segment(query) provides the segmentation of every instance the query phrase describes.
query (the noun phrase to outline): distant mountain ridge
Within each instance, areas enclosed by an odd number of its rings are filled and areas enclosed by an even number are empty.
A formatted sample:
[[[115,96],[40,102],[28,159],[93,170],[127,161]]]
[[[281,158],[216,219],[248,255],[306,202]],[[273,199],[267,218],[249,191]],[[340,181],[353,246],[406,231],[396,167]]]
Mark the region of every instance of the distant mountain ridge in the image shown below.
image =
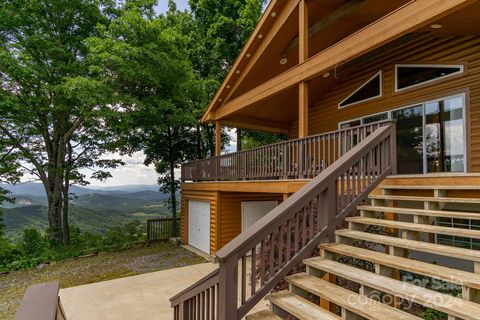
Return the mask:
[[[95,187],[88,187],[70,186],[70,192],[78,196],[86,194],[98,193],[123,192],[132,193],[130,192],[149,191],[155,191],[159,192],[159,185],[127,185],[123,186],[119,186],[103,187],[99,186]],[[27,195],[40,196],[45,196],[45,191],[42,183],[27,182],[13,185],[9,184],[0,184],[0,187],[10,191],[13,194]]]
[[[71,201],[70,223],[79,226],[81,230],[99,233],[103,233],[111,227],[115,225],[126,223],[133,220],[145,221],[150,218],[156,218],[170,216],[171,214],[166,204],[166,200],[169,196],[158,191],[158,185],[131,185],[133,186],[109,187],[100,189],[93,189],[74,186],[70,189],[75,194]],[[47,204],[45,192],[42,185],[38,183],[24,183],[16,185],[0,185],[12,192],[11,196],[15,199],[15,204],[3,203],[4,220],[8,237],[17,238],[25,227],[35,227],[43,230],[47,228],[46,208]]]

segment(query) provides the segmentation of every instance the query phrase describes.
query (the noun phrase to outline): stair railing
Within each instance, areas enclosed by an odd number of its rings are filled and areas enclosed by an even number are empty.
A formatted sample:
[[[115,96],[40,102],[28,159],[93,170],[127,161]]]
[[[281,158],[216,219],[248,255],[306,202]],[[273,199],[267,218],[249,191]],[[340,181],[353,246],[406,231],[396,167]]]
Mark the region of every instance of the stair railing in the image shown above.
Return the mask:
[[[242,319],[250,310],[291,272],[324,241],[333,241],[335,229],[368,195],[386,176],[396,173],[396,134],[394,121],[377,129],[362,141],[348,151],[307,184],[216,253],[220,268],[171,299],[174,310],[175,320],[231,320]]]

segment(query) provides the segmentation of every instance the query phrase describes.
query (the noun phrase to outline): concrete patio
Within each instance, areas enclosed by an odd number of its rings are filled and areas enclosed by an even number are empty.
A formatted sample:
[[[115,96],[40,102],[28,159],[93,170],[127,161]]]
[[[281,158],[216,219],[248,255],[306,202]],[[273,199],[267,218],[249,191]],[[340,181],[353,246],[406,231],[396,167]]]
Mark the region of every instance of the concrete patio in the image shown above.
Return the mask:
[[[144,320],[148,319],[173,320],[173,312],[170,306],[169,298],[209,273],[219,266],[212,263],[205,263],[134,276],[59,290],[60,296],[68,320]],[[266,308],[266,304],[263,300],[251,312]]]

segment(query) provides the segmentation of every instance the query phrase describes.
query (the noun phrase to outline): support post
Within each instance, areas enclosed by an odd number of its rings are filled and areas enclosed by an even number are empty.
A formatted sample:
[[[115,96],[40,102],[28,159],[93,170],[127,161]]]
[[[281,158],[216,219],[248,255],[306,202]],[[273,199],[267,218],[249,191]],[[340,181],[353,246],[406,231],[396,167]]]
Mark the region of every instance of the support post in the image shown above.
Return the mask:
[[[222,149],[221,140],[221,122],[217,120],[215,123],[215,133],[216,137],[215,142],[215,156],[220,156],[221,154],[221,147]]]
[[[308,59],[309,49],[309,34],[308,11],[308,0],[301,0],[299,4],[299,64],[301,64]],[[303,138],[308,136],[308,83],[304,81],[304,82],[299,83],[299,138]]]
[[[238,260],[237,256],[234,256],[225,261],[220,262],[219,273],[219,281],[218,304],[219,311],[218,318],[220,320],[226,320],[237,319],[238,279]]]
[[[302,81],[299,85],[299,138],[304,138],[308,136],[308,83]]]

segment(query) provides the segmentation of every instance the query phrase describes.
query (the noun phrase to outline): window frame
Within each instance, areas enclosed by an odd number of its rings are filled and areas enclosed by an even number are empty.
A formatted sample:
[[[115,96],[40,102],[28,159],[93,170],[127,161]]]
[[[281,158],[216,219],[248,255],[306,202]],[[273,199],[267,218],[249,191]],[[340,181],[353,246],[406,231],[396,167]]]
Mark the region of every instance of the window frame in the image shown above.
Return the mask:
[[[399,64],[395,64],[394,69],[395,76],[394,79],[395,92],[401,92],[412,89],[417,87],[431,84],[433,82],[440,81],[444,79],[462,74],[464,74],[465,70],[465,66],[462,64],[425,64],[409,63],[411,64],[405,63],[401,63]],[[404,88],[398,88],[398,69],[402,67],[408,67],[431,68],[436,68],[434,67],[443,68],[459,68],[459,71],[446,75],[415,84],[408,86]]]
[[[384,111],[378,112],[371,114],[367,114],[363,116],[348,120],[343,121],[338,123],[338,129],[341,130],[341,125],[354,121],[360,120],[361,125],[363,125],[363,119],[366,118],[384,113],[387,113],[387,120],[393,120],[392,112],[420,105],[422,106],[422,127],[426,126],[425,125],[425,110],[426,104],[443,100],[445,100],[457,97],[462,97],[463,101],[463,106],[462,110],[463,114],[463,130],[464,140],[463,145],[465,154],[464,155],[464,172],[456,172],[459,173],[468,173],[469,159],[468,141],[469,141],[468,133],[469,133],[467,128],[468,124],[467,118],[468,108],[467,91],[460,91],[456,93],[444,96],[441,96],[437,98],[425,100],[422,102],[414,103],[391,109]],[[425,155],[426,153],[426,144],[425,135],[423,135],[423,174],[427,174],[427,163]]]
[[[383,74],[382,70],[381,70],[377,72],[372,76],[365,81],[354,91],[338,103],[338,109],[342,109],[350,106],[360,104],[374,99],[381,98],[383,95]],[[380,85],[380,91],[379,95],[374,96],[360,101],[355,102],[345,105],[342,106],[342,102],[343,103],[363,88],[371,81],[378,76],[380,76],[380,82],[379,87]]]

